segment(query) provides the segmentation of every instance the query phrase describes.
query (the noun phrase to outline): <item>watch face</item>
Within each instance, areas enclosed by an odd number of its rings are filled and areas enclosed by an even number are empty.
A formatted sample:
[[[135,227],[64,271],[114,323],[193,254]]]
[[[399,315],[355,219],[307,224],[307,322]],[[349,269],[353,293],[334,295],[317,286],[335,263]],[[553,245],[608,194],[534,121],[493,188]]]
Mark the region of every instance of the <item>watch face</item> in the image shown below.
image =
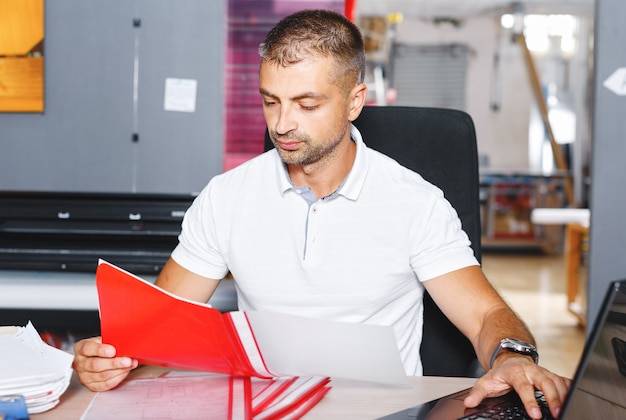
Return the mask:
[[[520,340],[511,338],[505,338],[500,341],[500,345],[496,347],[491,357],[490,363],[490,367],[492,367],[495,359],[501,350],[504,349],[518,353],[524,355],[533,357],[535,363],[538,363],[538,353],[535,346]]]
[[[522,351],[531,352],[536,350],[535,346],[520,340],[509,338],[507,338],[505,343],[502,344],[510,344],[506,347],[510,348],[514,348],[515,350]]]
[[[507,338],[501,341],[501,347],[521,354],[528,355],[533,357],[536,363],[538,363],[538,353],[536,347],[533,345],[520,340],[509,338]]]

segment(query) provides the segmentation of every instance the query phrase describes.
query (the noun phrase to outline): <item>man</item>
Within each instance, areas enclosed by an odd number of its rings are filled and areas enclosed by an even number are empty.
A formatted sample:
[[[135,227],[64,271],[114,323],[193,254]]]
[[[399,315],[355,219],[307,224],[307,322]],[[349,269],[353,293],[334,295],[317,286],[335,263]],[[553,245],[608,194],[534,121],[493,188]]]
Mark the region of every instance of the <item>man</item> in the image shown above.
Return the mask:
[[[422,374],[419,352],[422,327],[422,295],[426,288],[440,308],[471,341],[482,366],[489,370],[476,384],[465,405],[476,406],[484,397],[500,395],[515,388],[533,418],[542,418],[534,396],[535,387],[543,391],[555,417],[558,413],[570,382],[536,365],[532,357],[507,351],[494,351],[505,337],[533,343],[530,332],[487,281],[473,255],[457,215],[438,189],[384,155],[367,148],[352,122],[357,118],[366,100],[367,88],[363,83],[365,61],[361,36],[355,25],[337,13],[319,10],[299,12],[280,21],[268,34],[261,46],[260,85],[264,114],[275,149],[211,180],[186,214],[179,243],[155,284],[177,295],[202,302],[209,300],[221,278],[229,271],[234,275],[238,293],[238,303],[241,310],[264,310],[343,321],[390,325],[394,330],[407,375]],[[81,381],[94,391],[115,388],[138,363],[128,357],[115,357],[115,349],[96,338],[76,343],[74,366]]]

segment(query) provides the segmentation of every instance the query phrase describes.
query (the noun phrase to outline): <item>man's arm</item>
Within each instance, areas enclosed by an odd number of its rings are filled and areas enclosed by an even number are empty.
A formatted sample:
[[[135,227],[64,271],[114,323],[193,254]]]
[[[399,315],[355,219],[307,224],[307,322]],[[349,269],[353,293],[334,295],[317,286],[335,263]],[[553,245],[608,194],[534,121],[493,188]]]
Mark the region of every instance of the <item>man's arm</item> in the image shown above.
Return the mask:
[[[513,389],[518,393],[528,412],[534,418],[542,418],[534,395],[535,388],[543,392],[554,416],[557,417],[569,386],[569,381],[536,365],[530,357],[511,352],[501,352],[495,360],[491,370],[489,365],[492,353],[502,338],[514,338],[534,344],[534,340],[528,328],[490,284],[478,266],[471,266],[449,273],[423,283],[435,302],[448,317],[471,341],[481,365],[489,372],[478,380],[472,391],[465,401],[467,406],[477,406],[484,398],[501,395]]]
[[[82,340],[76,343],[74,347],[75,356],[73,366],[81,382],[92,391],[102,391],[111,389],[118,385],[138,364],[137,360],[127,357],[117,357],[115,348],[111,345],[101,343],[100,337],[95,337]],[[202,277],[187,270],[170,258],[157,278],[156,285],[174,294],[194,301],[207,302],[219,284],[219,280]]]
[[[155,283],[155,285],[178,296],[191,300],[206,303],[214,293],[219,283],[220,279],[211,279],[200,276],[191,272],[180,265],[170,258],[161,271]]]
[[[525,324],[513,311],[488,281],[479,266],[472,266],[455,271],[423,283],[427,290],[437,304],[451,321],[469,338],[473,345],[480,363],[488,371],[492,351],[502,338],[509,337],[516,338],[534,344],[534,339]]]

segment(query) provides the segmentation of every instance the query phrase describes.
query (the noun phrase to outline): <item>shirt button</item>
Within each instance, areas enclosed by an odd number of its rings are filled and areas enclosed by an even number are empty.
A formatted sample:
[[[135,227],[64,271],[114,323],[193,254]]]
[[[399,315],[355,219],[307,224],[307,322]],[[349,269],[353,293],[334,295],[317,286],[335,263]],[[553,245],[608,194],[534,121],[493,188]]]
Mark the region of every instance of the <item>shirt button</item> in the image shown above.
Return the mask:
[[[318,209],[319,208],[315,207],[312,209],[313,213],[317,213],[318,211]]]

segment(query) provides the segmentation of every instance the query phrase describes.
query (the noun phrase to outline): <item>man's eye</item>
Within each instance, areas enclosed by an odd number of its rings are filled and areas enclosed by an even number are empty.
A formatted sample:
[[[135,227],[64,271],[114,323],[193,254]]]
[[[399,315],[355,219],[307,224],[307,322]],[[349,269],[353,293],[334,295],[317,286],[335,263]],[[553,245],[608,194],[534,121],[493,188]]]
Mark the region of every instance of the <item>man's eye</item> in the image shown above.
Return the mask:
[[[306,111],[313,111],[317,109],[318,107],[317,105],[313,105],[309,106],[301,105],[301,108]]]
[[[269,107],[273,106],[277,103],[273,101],[264,101],[264,106]]]

